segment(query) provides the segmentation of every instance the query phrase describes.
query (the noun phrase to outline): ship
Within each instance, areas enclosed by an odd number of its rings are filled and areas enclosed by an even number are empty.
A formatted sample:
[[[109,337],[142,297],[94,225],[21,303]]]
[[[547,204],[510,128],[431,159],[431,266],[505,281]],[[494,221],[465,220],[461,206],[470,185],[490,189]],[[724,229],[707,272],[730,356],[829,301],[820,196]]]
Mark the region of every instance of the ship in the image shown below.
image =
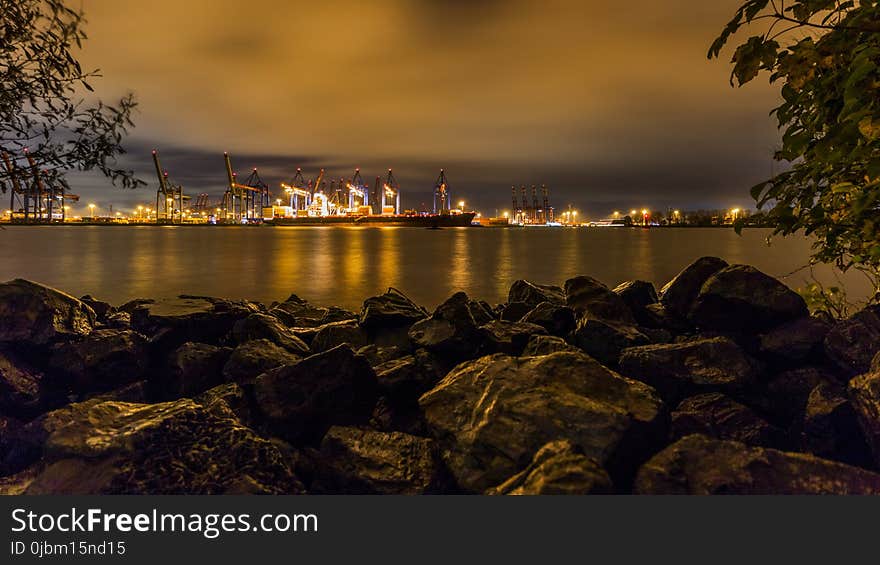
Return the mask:
[[[476,215],[473,211],[455,214],[377,215],[347,216],[316,216],[280,217],[267,220],[266,223],[275,226],[338,226],[342,225],[357,226],[388,226],[433,228],[466,227],[471,226]]]

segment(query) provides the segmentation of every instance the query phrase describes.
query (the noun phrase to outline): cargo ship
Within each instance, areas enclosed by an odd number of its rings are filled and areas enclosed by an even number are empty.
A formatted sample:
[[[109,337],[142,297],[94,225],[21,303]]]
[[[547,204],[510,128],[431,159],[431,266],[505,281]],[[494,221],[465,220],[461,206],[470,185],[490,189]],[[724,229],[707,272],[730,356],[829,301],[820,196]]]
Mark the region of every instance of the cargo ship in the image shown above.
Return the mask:
[[[332,225],[421,227],[430,228],[461,227],[468,227],[472,225],[476,214],[471,212],[455,214],[397,215],[331,216],[316,216],[284,217],[274,218],[266,221],[267,224],[278,226],[315,226]]]

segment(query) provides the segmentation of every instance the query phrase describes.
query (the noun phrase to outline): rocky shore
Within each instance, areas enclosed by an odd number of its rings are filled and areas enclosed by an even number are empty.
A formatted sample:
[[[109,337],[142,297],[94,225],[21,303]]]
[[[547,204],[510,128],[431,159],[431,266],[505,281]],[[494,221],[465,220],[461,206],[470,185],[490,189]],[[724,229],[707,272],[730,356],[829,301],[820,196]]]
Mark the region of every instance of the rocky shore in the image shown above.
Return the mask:
[[[560,287],[515,281],[505,304],[493,306],[458,292],[430,313],[396,290],[366,299],[360,312],[312,305],[294,295],[273,305],[186,295],[166,303],[143,299],[115,307],[87,295],[79,299],[30,281],[0,283],[0,492],[7,494],[221,493],[286,494],[311,493],[423,494],[442,493],[537,494],[637,493],[642,494],[880,494],[880,306],[870,307],[843,321],[809,313],[803,300],[786,286],[756,269],[707,257],[694,262],[658,292],[650,282],[632,281],[611,289],[587,275],[570,279]]]

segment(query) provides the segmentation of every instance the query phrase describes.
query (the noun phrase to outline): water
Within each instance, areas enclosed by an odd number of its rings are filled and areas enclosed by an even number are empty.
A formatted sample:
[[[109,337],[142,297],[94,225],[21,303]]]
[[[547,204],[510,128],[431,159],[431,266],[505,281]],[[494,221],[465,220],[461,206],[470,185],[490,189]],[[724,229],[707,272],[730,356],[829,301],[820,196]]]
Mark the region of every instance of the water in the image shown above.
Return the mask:
[[[720,256],[732,263],[747,263],[777,277],[788,274],[807,263],[811,244],[804,238],[775,239],[769,248],[765,243],[768,230],[747,230],[742,237],[727,229],[492,229],[466,228],[439,230],[393,227],[328,227],[230,228],[82,226],[44,227],[10,226],[0,232],[0,281],[20,277],[42,282],[78,296],[87,293],[115,304],[139,297],[169,298],[183,293],[249,299],[269,303],[294,293],[315,303],[358,309],[364,298],[381,292],[390,285],[400,289],[419,303],[431,309],[458,289],[493,303],[505,301],[509,285],[520,277],[540,283],[562,284],[569,277],[586,273],[612,286],[636,278],[652,281],[659,287],[695,259],[706,254]],[[865,298],[870,285],[854,273],[845,277],[850,296]],[[785,279],[790,286],[799,287],[809,276],[808,271]],[[818,278],[827,284],[836,281],[829,268],[817,269]]]

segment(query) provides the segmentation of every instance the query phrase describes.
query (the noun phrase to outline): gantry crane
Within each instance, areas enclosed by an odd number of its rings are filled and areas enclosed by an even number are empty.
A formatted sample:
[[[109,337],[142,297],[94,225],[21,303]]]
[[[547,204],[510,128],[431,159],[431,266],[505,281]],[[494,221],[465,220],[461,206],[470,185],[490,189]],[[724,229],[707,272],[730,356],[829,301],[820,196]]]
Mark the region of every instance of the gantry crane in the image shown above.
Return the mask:
[[[289,196],[289,204],[295,215],[301,210],[307,210],[311,202],[312,193],[308,189],[303,177],[301,168],[297,168],[297,171],[291,184],[281,183],[281,186]]]
[[[228,184],[227,189],[224,195],[222,208],[224,221],[242,222],[257,221],[262,219],[262,208],[269,206],[271,197],[268,185],[261,180],[256,167],[243,184],[237,182],[237,176],[233,169],[229,154],[225,152],[224,157],[227,172]]]
[[[369,206],[369,192],[362,178],[359,167],[357,168],[352,179],[347,185],[349,197],[348,204],[348,210],[349,214],[358,213],[358,207],[356,207],[356,198],[360,199],[360,206]]]
[[[382,188],[381,195],[381,206],[380,211],[382,214],[386,214],[386,207],[392,207],[388,205],[389,200],[394,203],[393,206],[393,214],[397,216],[400,212],[400,193],[399,186],[393,175],[392,169],[389,168],[387,176]]]
[[[169,175],[167,171],[162,169],[158,151],[153,149],[152,153],[154,164],[159,184],[156,195],[156,223],[175,223],[175,214],[177,214],[177,220],[182,222],[185,196],[184,196],[182,186],[171,183]],[[177,208],[175,212],[175,204]]]
[[[6,174],[9,183],[0,183],[3,193],[10,192],[10,222],[17,209],[22,211],[25,222],[54,221],[58,218],[63,222],[66,217],[66,200],[79,200],[78,196],[66,193],[64,182],[49,182],[51,179],[46,171],[40,171],[34,156],[25,148],[24,153],[28,166],[20,168],[8,152],[4,151],[0,154]],[[60,205],[60,213],[56,215],[55,210],[56,202]],[[30,179],[26,180],[24,172],[29,172]]]

